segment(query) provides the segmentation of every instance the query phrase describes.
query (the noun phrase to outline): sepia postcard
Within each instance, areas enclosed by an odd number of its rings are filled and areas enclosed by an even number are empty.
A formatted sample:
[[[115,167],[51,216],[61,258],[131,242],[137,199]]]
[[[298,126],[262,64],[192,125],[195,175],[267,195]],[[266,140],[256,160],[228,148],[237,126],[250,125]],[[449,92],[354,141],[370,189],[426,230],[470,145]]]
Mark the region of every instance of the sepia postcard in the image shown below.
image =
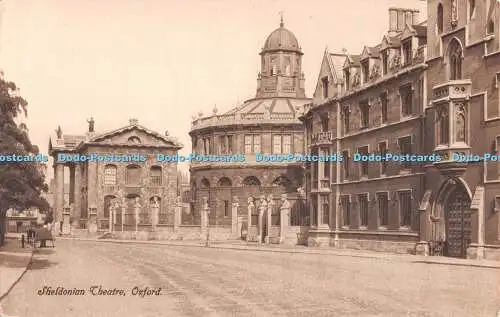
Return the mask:
[[[0,317],[320,317],[500,317],[500,0],[242,0],[0,0]]]

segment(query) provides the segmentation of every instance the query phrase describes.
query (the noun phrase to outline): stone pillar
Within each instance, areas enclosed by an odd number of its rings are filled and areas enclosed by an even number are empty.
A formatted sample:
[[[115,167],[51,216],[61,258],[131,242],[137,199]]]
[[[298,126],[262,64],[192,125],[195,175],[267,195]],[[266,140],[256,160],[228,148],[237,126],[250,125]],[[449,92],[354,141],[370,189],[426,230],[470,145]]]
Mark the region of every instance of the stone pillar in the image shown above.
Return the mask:
[[[134,205],[135,223],[136,238],[137,240],[138,226],[138,225],[140,221],[140,212],[142,207],[139,202],[139,198],[137,197]]]
[[[247,232],[246,241],[249,242],[250,240],[250,235],[252,224],[252,214],[255,207],[253,202],[253,198],[251,197],[248,198],[247,217]]]
[[[180,196],[178,196],[177,199],[177,201],[174,213],[174,231],[177,232],[178,232],[179,228],[180,224],[181,226],[182,208],[182,201]]]
[[[74,200],[72,213],[71,215],[73,219],[73,224],[71,225],[75,228],[79,227],[79,220],[81,216],[82,210],[82,179],[81,166],[82,165],[79,164],[75,165],[75,174],[74,176],[75,182],[74,192],[75,190],[74,196]]]
[[[282,202],[281,206],[280,207],[280,242],[281,244],[285,242],[286,235],[289,225],[290,204],[288,200],[287,199],[286,194],[283,194],[281,198]]]
[[[69,165],[69,200],[68,202],[69,204],[74,203],[75,197],[75,171],[76,167],[75,165],[71,165],[70,167]]]
[[[54,174],[55,184],[55,197],[54,201],[53,214],[54,224],[53,228],[55,232],[59,232],[59,224],[62,219],[62,215],[64,206],[64,165],[61,163],[54,163],[54,170],[55,176]]]
[[[267,227],[267,234],[265,238],[266,245],[271,243],[271,234],[272,222],[272,218],[273,200],[272,195],[270,195],[268,196],[267,205],[267,219],[266,223]]]
[[[315,196],[316,201],[317,200],[316,204],[317,208],[317,228],[324,227],[323,220],[323,208],[321,200],[321,195],[319,194]]]
[[[111,204],[111,206],[109,208],[109,232],[113,232],[114,224],[114,219],[115,209],[114,200]]]
[[[208,198],[203,196],[202,201],[201,220],[201,230],[202,234],[206,234],[207,233],[208,225],[208,213],[209,209],[208,202]]]
[[[88,201],[87,202],[88,206],[93,206],[91,205],[97,206],[98,204],[97,193],[98,186],[97,167],[97,162],[93,161],[90,161],[86,164],[88,164],[88,180],[87,187],[88,191],[87,196]]]
[[[63,223],[62,230],[62,234],[67,235],[71,233],[70,218],[70,212],[71,208],[68,206],[64,208],[63,217]]]
[[[263,233],[263,220],[264,214],[267,208],[267,203],[265,199],[265,196],[262,195],[260,201],[259,211],[258,218],[258,243],[260,244],[262,243]]]
[[[234,196],[233,199],[232,203],[231,218],[231,232],[234,237],[238,237],[240,233],[238,231],[238,214],[239,200],[237,196]]]
[[[89,207],[89,212],[88,227],[89,233],[96,233],[98,229],[97,224],[97,208],[95,205],[91,205],[91,207]]]
[[[485,241],[485,195],[483,186],[477,186],[474,195],[471,205],[471,211],[477,212],[478,221],[477,232],[477,244],[475,245],[476,249],[476,259],[480,260],[484,259],[485,255],[485,249],[484,251]]]

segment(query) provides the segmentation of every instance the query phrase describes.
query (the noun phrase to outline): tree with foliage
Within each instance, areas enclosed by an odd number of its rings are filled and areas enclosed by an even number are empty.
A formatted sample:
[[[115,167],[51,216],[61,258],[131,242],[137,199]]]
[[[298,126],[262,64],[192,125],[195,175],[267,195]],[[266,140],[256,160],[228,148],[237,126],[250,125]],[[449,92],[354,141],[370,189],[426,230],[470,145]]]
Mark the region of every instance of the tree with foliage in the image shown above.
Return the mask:
[[[24,210],[31,207],[37,207],[41,212],[45,212],[49,210],[49,204],[41,194],[48,191],[48,187],[45,181],[45,176],[42,170],[45,166],[40,162],[9,162],[0,160],[0,246],[3,245],[6,229],[6,214],[8,209]],[[33,156],[39,154],[39,148],[32,144],[29,138],[27,128],[25,124],[16,124],[16,118],[21,114],[27,115],[27,102],[17,94],[18,90],[15,84],[4,80],[2,75],[0,81],[0,155],[6,156],[19,155],[26,155]]]

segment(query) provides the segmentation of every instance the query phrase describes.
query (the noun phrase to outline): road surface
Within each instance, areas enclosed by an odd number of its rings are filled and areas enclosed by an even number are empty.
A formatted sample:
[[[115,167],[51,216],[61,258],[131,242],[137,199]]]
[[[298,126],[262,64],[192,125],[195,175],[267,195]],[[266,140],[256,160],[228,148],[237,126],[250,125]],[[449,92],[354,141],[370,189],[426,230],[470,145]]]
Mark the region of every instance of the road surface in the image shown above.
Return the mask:
[[[208,248],[150,245],[131,245],[83,241],[59,240],[55,249],[46,249],[35,255],[33,265],[1,305],[5,314],[18,317],[119,316],[143,317],[156,316],[174,317],[233,316],[281,316],[285,317],[312,316],[402,317],[407,316],[432,317],[468,317],[495,316],[500,307],[500,270],[495,269],[403,262],[345,256],[279,253]],[[71,291],[74,295],[50,295]]]

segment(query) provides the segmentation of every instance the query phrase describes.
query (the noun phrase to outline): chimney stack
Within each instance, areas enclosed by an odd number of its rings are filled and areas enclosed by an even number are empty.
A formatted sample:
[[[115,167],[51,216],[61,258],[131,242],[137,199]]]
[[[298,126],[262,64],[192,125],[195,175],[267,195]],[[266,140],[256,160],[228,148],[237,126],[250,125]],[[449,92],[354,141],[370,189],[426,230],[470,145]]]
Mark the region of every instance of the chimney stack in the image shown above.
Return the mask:
[[[419,11],[415,9],[398,8],[390,7],[389,10],[389,28],[388,35],[393,36],[400,32],[402,32],[407,24],[411,25],[415,25],[419,23]]]

